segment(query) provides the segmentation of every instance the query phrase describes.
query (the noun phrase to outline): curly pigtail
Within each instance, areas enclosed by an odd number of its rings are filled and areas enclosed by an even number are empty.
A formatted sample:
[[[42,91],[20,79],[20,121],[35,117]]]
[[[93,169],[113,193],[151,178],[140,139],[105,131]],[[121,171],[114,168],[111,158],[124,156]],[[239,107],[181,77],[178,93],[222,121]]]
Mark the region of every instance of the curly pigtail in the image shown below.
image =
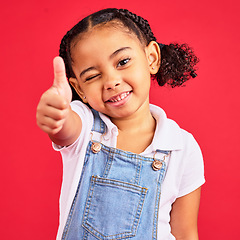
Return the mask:
[[[167,45],[163,45],[161,48],[161,65],[157,74],[152,78],[155,78],[160,86],[167,84],[173,87],[180,86],[192,77],[193,78],[197,77],[195,66],[199,61],[199,60],[195,55],[192,49],[186,44],[178,45],[180,44],[172,44]]]

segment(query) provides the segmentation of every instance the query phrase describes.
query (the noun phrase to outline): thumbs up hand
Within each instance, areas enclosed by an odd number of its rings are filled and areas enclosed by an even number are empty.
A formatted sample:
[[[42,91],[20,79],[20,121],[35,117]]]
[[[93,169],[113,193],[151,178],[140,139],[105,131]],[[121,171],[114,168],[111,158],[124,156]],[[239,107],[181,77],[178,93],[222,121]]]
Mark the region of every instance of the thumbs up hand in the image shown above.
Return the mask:
[[[37,119],[37,124],[42,130],[50,135],[54,135],[61,131],[71,109],[70,106],[72,95],[71,89],[68,83],[66,76],[64,63],[62,57],[56,57],[53,62],[54,72],[54,78],[53,85],[45,92],[43,94],[40,99],[37,109],[36,117]]]

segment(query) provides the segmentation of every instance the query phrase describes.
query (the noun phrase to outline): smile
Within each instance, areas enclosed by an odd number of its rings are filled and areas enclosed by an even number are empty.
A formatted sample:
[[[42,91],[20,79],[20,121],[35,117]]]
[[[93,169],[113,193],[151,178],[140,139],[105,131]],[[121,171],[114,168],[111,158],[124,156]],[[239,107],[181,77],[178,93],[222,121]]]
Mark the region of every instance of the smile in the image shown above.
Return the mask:
[[[116,96],[109,99],[108,102],[118,102],[126,98],[130,93],[131,92],[123,92],[125,93],[121,93],[121,94]]]

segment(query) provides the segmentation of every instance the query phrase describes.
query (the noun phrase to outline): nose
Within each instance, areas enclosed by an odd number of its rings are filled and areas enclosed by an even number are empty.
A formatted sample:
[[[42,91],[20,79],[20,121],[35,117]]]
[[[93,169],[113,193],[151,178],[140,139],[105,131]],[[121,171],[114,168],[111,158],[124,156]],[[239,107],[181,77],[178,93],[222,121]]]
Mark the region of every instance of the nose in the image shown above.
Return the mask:
[[[107,82],[109,83],[105,84],[105,89],[108,90],[114,90],[118,85],[119,87],[120,83],[115,83]]]
[[[113,75],[107,77],[105,80],[104,85],[104,89],[107,90],[113,90],[117,87],[120,86],[121,82],[121,80],[119,76],[114,74],[111,74]]]

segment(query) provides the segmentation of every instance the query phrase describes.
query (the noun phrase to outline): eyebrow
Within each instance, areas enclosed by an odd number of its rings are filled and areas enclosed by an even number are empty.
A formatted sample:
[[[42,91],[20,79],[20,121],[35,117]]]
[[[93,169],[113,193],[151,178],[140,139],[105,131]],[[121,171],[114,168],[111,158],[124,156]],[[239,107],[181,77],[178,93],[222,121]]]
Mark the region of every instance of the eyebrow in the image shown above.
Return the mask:
[[[117,50],[113,53],[110,55],[110,59],[111,59],[121,52],[127,50],[132,49],[129,47],[123,47]]]
[[[82,76],[83,75],[87,72],[93,70],[97,69],[94,67],[90,67],[84,70],[80,73],[80,79]]]
[[[110,55],[109,59],[111,59],[120,53],[120,52],[131,49],[130,47],[123,47],[119,49],[114,52]],[[92,70],[96,70],[96,67],[90,67],[84,70],[80,73],[80,78],[87,72]]]

